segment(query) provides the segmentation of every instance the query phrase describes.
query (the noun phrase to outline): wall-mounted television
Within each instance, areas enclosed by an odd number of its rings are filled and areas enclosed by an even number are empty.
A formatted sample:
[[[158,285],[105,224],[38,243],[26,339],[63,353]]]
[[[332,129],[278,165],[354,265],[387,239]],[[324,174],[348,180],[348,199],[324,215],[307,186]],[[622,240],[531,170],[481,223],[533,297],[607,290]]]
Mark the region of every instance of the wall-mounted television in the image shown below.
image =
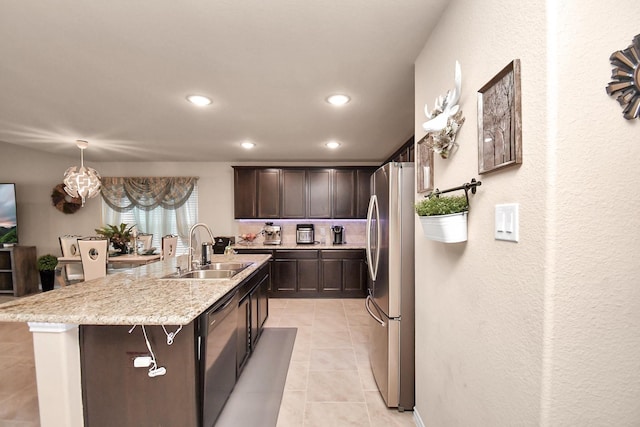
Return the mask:
[[[17,216],[15,183],[0,183],[0,243],[3,244],[7,243],[12,244],[18,244]]]

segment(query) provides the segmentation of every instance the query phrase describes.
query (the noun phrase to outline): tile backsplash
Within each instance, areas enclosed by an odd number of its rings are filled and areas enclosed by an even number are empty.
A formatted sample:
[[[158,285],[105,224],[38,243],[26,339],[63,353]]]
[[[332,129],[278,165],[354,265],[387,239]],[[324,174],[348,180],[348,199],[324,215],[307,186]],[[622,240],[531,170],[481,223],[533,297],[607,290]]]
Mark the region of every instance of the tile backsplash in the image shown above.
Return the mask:
[[[353,244],[364,244],[366,239],[366,220],[337,220],[333,221],[321,220],[273,220],[273,225],[280,225],[282,230],[282,240],[283,244],[294,244],[296,241],[296,224],[314,224],[315,240],[321,242],[323,231],[326,239],[326,243],[331,243],[333,238],[331,227],[335,225],[340,225],[344,227],[344,234],[346,243]],[[265,221],[237,221],[238,229],[238,235],[249,233],[259,233],[265,225]],[[260,243],[263,241],[261,237],[255,240]]]

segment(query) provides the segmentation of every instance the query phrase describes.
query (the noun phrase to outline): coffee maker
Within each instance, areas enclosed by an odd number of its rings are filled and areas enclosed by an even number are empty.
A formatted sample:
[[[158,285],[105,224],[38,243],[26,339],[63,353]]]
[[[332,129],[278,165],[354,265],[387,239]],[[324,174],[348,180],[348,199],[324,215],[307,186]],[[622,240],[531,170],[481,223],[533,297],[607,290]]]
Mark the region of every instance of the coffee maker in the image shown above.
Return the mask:
[[[346,243],[345,238],[344,227],[340,225],[336,225],[331,227],[331,230],[333,234],[333,244],[335,245],[340,244],[344,244]]]

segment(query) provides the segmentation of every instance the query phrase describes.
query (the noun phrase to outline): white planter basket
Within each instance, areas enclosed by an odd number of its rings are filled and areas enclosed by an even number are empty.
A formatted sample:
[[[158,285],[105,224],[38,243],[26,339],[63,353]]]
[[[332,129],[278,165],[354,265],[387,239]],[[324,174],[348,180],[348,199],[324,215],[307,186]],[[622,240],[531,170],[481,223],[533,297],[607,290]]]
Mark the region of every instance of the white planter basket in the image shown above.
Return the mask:
[[[468,212],[464,212],[455,214],[436,216],[420,216],[419,218],[422,224],[424,234],[428,239],[441,242],[452,243],[467,241],[467,224]]]

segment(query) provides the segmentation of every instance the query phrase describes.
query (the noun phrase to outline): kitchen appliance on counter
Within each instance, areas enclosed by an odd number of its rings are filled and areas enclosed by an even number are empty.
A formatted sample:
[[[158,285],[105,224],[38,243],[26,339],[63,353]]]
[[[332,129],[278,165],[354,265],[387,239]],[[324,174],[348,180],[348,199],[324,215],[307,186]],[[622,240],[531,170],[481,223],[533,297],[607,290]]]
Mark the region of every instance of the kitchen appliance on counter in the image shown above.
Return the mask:
[[[264,227],[262,231],[264,238],[263,244],[268,245],[280,245],[282,240],[281,237],[282,230],[280,225],[274,225],[273,222],[266,222]]]
[[[414,384],[415,362],[414,350],[415,346],[414,271],[414,164],[392,162],[381,167],[371,177],[371,197],[368,210],[366,232],[366,251],[370,280],[365,306],[371,317],[370,328],[369,357],[374,377],[381,394],[388,407],[396,407],[401,410],[414,408],[415,399]]]
[[[225,248],[230,245],[233,245],[235,242],[235,238],[229,237],[215,237],[213,247],[213,253],[216,254],[224,254]]]
[[[314,244],[315,240],[314,225],[312,224],[297,224],[296,229],[296,244]]]
[[[344,227],[339,225],[331,226],[331,230],[333,234],[333,244],[336,245],[344,244],[346,243],[345,238],[345,232]]]

